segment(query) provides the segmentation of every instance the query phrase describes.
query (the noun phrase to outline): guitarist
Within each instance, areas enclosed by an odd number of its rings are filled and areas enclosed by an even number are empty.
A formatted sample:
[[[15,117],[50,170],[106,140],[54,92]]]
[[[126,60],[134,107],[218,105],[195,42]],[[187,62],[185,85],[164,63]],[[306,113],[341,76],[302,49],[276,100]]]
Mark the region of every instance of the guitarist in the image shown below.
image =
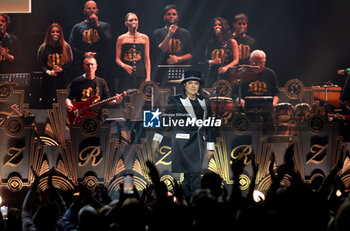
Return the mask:
[[[96,59],[92,56],[88,56],[84,58],[83,64],[84,74],[74,79],[69,86],[69,90],[68,97],[65,102],[66,102],[66,107],[68,112],[77,109],[73,104],[76,102],[87,102],[93,98],[92,104],[102,100],[106,99],[110,97],[110,93],[107,84],[105,80],[95,75],[97,68],[97,63]],[[115,99],[106,103],[109,105],[119,104],[122,100],[122,95],[117,94]]]

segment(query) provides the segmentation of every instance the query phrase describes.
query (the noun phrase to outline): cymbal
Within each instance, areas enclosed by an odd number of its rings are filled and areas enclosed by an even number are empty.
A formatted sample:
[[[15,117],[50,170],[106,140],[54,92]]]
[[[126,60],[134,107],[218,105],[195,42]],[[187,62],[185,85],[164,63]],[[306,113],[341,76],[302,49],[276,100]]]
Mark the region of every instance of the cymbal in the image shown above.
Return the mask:
[[[248,82],[249,82],[258,78],[258,75],[252,71],[254,69],[251,69],[251,71],[242,72],[234,71],[230,71],[230,81],[232,85],[236,85],[240,83],[242,84]]]
[[[257,70],[261,67],[257,66],[249,65],[236,65],[238,66],[234,66],[230,68],[230,70],[234,71],[238,71],[253,70]]]

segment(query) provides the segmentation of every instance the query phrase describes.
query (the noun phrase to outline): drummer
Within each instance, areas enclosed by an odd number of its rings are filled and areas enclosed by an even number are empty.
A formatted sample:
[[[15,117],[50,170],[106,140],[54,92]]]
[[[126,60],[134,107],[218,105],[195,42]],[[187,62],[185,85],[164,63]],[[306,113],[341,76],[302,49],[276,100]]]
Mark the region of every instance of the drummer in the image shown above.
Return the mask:
[[[235,85],[233,92],[233,98],[236,103],[242,106],[243,110],[245,107],[245,96],[273,96],[273,106],[277,105],[279,101],[279,97],[277,95],[279,92],[278,87],[277,76],[273,70],[265,66],[266,60],[266,55],[264,51],[260,50],[254,50],[251,54],[249,60],[251,66],[251,70],[254,74],[254,78],[250,78],[245,81],[244,78],[242,79],[241,92],[241,96],[239,96],[239,86]]]

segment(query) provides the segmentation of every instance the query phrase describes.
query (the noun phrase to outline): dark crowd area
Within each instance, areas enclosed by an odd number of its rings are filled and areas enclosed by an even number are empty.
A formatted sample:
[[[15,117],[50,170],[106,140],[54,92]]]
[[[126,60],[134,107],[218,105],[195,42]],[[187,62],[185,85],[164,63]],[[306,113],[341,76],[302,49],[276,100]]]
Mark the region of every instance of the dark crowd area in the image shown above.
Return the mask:
[[[255,182],[259,167],[253,155],[252,161],[253,177],[247,194],[243,196],[239,183],[240,177],[245,167],[244,159],[231,160],[231,168],[233,175],[232,189],[230,195],[220,176],[213,172],[207,172],[202,176],[201,188],[194,192],[191,198],[185,198],[180,184],[176,181],[171,182],[172,189],[168,190],[166,184],[162,182],[156,168],[153,163],[147,162],[148,172],[151,182],[143,192],[139,192],[134,188],[130,191],[125,191],[123,182],[120,186],[120,197],[116,200],[111,199],[106,188],[100,184],[91,189],[82,186],[68,197],[54,187],[52,180],[56,170],[51,169],[47,178],[47,190],[43,191],[38,190],[40,176],[32,169],[35,179],[25,198],[21,209],[9,207],[7,217],[1,217],[0,230],[12,231],[29,230],[62,230],[66,231],[77,230],[204,230],[310,230],[341,231],[349,230],[350,226],[348,221],[350,209],[350,204],[347,192],[339,177],[344,161],[340,161],[323,181],[316,181],[312,184],[305,183],[300,173],[294,170],[293,154],[295,146],[291,145],[284,153],[284,163],[276,167],[274,155],[272,152],[269,168],[271,183],[265,195],[255,196]]]

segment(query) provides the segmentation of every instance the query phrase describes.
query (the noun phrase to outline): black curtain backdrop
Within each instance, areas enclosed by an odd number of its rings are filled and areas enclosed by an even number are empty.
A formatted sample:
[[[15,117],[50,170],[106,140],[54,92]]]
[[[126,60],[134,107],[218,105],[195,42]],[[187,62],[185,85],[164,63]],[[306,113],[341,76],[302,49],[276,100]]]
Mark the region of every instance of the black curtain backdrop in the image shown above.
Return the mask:
[[[179,7],[179,25],[190,30],[195,43],[194,60],[195,65],[203,60],[204,53],[209,34],[212,19],[217,16],[221,16],[227,19],[231,24],[235,14],[242,12],[249,16],[248,33],[257,40],[259,48],[265,51],[267,55],[267,66],[275,70],[279,78],[279,84],[281,88],[289,79],[297,78],[303,81],[305,86],[322,85],[329,80],[341,86],[346,78],[336,75],[337,69],[350,67],[350,1],[344,0],[321,1],[317,0],[247,0],[243,1],[229,0],[179,0],[175,1],[147,0],[97,0],[100,20],[108,22],[112,25],[114,45],[110,48],[115,50],[115,42],[118,35],[127,32],[124,23],[124,17],[127,12],[134,12],[138,15],[140,23],[139,31],[151,35],[153,30],[163,25],[163,8],[166,4],[173,3]],[[10,14],[12,21],[8,31],[18,36],[21,41],[21,45],[24,65],[18,69],[22,72],[32,72],[39,69],[36,59],[37,50],[44,38],[45,31],[52,22],[58,22],[63,27],[65,38],[68,42],[70,32],[74,24],[83,20],[83,6],[86,1],[78,0],[33,0],[32,5],[32,14]],[[205,71],[204,65],[196,67]]]

